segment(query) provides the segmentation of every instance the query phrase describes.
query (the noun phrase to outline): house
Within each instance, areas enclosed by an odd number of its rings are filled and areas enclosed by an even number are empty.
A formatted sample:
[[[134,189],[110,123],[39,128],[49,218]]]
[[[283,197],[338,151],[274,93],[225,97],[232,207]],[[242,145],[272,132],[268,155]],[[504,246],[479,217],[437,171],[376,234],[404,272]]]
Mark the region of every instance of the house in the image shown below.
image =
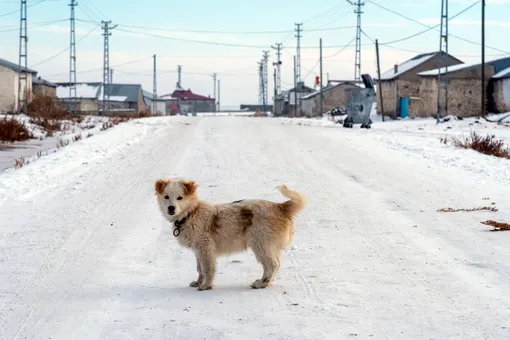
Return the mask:
[[[473,64],[461,64],[449,67],[447,73],[445,68],[437,69],[418,73],[421,78],[420,95],[422,103],[422,107],[418,115],[421,116],[430,116],[437,114],[437,76],[440,71],[442,79],[448,81],[448,100],[447,113],[453,115],[463,117],[478,116],[482,113],[481,96],[481,83],[482,66],[480,62]],[[510,57],[489,61],[484,64],[487,101],[487,109],[492,112],[496,111],[498,105],[501,109],[504,104],[504,96],[497,96],[499,90],[504,95],[504,79],[508,76],[505,70],[510,68]],[[444,90],[442,90],[440,100],[440,111],[444,112],[445,103]],[[498,86],[497,91],[494,86]]]
[[[308,117],[312,117],[320,115],[324,112],[328,111],[335,107],[345,107],[347,102],[346,89],[359,87],[354,82],[346,81],[341,82],[329,82],[330,86],[323,87],[322,94],[323,102],[322,104],[323,112],[320,113],[321,101],[321,92],[317,91],[302,97],[302,103],[301,105],[303,114]]]
[[[215,100],[214,98],[202,96],[194,93],[189,89],[185,91],[178,83],[173,93],[164,95],[160,97],[167,99],[173,99],[177,100],[177,112],[182,114],[202,112],[215,112],[216,110]]]
[[[0,58],[0,112],[16,112],[18,108],[18,83],[20,70],[23,70],[27,72],[27,80],[26,84],[21,83],[22,89],[23,97],[31,101],[32,99],[32,80],[38,73],[34,70],[21,68],[16,64]]]
[[[33,93],[35,95],[56,97],[56,90],[58,86],[57,84],[48,81],[43,79],[39,76],[37,77],[33,77],[32,83]]]
[[[143,94],[144,102],[146,106],[146,108],[151,114],[156,115],[169,115],[171,110],[167,110],[167,100],[158,96],[157,95],[154,99],[153,93],[143,90]],[[157,103],[156,104],[156,111],[152,113],[153,109],[153,102]]]
[[[139,84],[118,84],[114,83],[106,86],[107,94],[109,93],[110,97],[108,103],[110,112],[119,114],[138,113],[145,111],[146,107],[142,92],[142,86]],[[104,87],[102,83],[98,82],[92,82],[88,83],[76,83],[76,113],[83,114],[97,114],[102,110],[103,94]],[[57,96],[60,102],[65,105],[71,110],[73,103],[70,92],[70,83],[57,83]]]
[[[441,58],[441,65],[446,66],[451,66],[463,63],[458,59],[445,53],[433,52],[418,55],[404,62],[381,74],[381,87],[376,89],[381,92],[384,103],[384,114],[393,118],[400,117],[404,117],[408,115],[416,116],[423,101],[419,96],[421,80],[417,73],[439,68]],[[377,99],[377,113],[381,114],[380,96],[378,94]],[[375,82],[377,86],[380,83]]]
[[[494,112],[501,113],[510,112],[510,67],[509,67],[492,76],[493,88],[494,108]]]
[[[300,110],[299,108],[302,103],[301,98],[306,96],[311,93],[316,92],[311,88],[303,85],[303,86],[297,88],[293,88],[282,92],[275,97],[274,102],[274,114],[277,116],[287,115],[300,116]],[[297,98],[298,110],[295,109],[296,100]]]

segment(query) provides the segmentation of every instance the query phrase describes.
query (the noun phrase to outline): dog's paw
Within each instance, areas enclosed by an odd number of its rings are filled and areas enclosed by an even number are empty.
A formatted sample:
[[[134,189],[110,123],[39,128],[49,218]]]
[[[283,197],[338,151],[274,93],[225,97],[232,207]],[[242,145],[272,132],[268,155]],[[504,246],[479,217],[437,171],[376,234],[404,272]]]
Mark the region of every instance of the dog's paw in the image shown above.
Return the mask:
[[[271,285],[270,284],[269,280],[265,280],[259,279],[257,280],[256,280],[251,284],[251,288],[256,289],[262,289],[267,287]]]
[[[197,281],[193,281],[188,285],[191,287],[195,288],[199,287],[200,283]]]
[[[197,289],[198,291],[211,290],[214,288],[212,287],[214,286],[210,285],[201,284],[200,286],[199,284]]]

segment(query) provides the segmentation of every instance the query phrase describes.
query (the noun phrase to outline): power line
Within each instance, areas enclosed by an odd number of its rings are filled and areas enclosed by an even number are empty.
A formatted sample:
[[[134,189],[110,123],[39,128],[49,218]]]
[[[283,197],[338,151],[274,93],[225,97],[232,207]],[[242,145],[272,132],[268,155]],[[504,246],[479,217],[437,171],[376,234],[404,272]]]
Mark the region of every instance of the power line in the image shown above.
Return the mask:
[[[40,0],[32,4],[28,5],[27,6],[26,0],[21,0],[26,6],[26,8],[29,8],[37,5],[44,2],[49,1],[47,0]],[[2,14],[0,14],[0,18],[3,17],[20,12],[21,10],[22,9],[18,9],[16,10]],[[19,1],[18,2],[19,4]]]
[[[413,19],[381,5],[371,0],[365,0],[380,8],[394,14],[412,22],[416,23],[424,27],[434,29],[433,27],[422,23],[417,20]],[[481,46],[481,44],[476,42],[453,34],[449,34],[450,37],[454,37],[460,40],[476,45]],[[510,52],[506,51],[496,48],[488,46],[486,46],[486,47],[496,51],[508,54],[510,54]],[[477,3],[479,2],[478,0]]]
[[[423,34],[432,30],[434,30],[441,26],[441,24],[437,24],[439,25],[432,26],[424,30],[406,37],[405,37],[395,40],[387,42],[380,43],[379,45],[383,45],[392,44],[400,42],[411,39]],[[452,20],[468,11],[469,10],[479,3],[479,0],[478,0],[463,10],[448,19],[448,21]]]
[[[33,23],[31,24],[31,28],[40,27],[51,25],[59,22],[63,22],[69,20],[67,19],[59,19],[57,20],[45,21]],[[0,33],[5,32],[10,32],[19,30],[19,27],[17,27],[13,25],[6,25],[4,26],[0,26],[0,28],[3,27],[13,27],[13,28],[2,30],[0,30]]]
[[[70,47],[67,47],[67,48],[48,58],[42,61],[35,64],[31,65],[31,67],[35,67],[45,63],[61,55],[70,50]],[[82,41],[92,34],[99,26],[95,26],[93,29],[88,32],[81,38],[74,44],[76,44],[80,43]],[[81,72],[76,72],[79,73]]]

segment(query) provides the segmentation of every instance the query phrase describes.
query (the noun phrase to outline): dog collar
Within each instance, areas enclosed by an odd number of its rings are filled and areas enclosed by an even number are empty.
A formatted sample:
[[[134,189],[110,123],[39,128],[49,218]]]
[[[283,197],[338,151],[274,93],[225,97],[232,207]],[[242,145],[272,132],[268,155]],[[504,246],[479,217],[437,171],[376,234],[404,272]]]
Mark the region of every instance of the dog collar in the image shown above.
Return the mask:
[[[180,235],[181,229],[185,224],[186,222],[186,218],[182,218],[184,219],[178,220],[174,222],[175,228],[173,231],[173,233],[174,237],[178,237]]]

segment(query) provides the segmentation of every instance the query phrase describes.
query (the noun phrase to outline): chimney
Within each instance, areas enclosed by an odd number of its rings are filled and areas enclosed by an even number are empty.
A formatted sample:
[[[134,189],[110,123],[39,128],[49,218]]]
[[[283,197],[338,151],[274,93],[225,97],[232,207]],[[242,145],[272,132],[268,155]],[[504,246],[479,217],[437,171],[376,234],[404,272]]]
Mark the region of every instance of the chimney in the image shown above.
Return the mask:
[[[396,63],[394,66],[394,74],[397,74],[398,72],[398,66]]]

